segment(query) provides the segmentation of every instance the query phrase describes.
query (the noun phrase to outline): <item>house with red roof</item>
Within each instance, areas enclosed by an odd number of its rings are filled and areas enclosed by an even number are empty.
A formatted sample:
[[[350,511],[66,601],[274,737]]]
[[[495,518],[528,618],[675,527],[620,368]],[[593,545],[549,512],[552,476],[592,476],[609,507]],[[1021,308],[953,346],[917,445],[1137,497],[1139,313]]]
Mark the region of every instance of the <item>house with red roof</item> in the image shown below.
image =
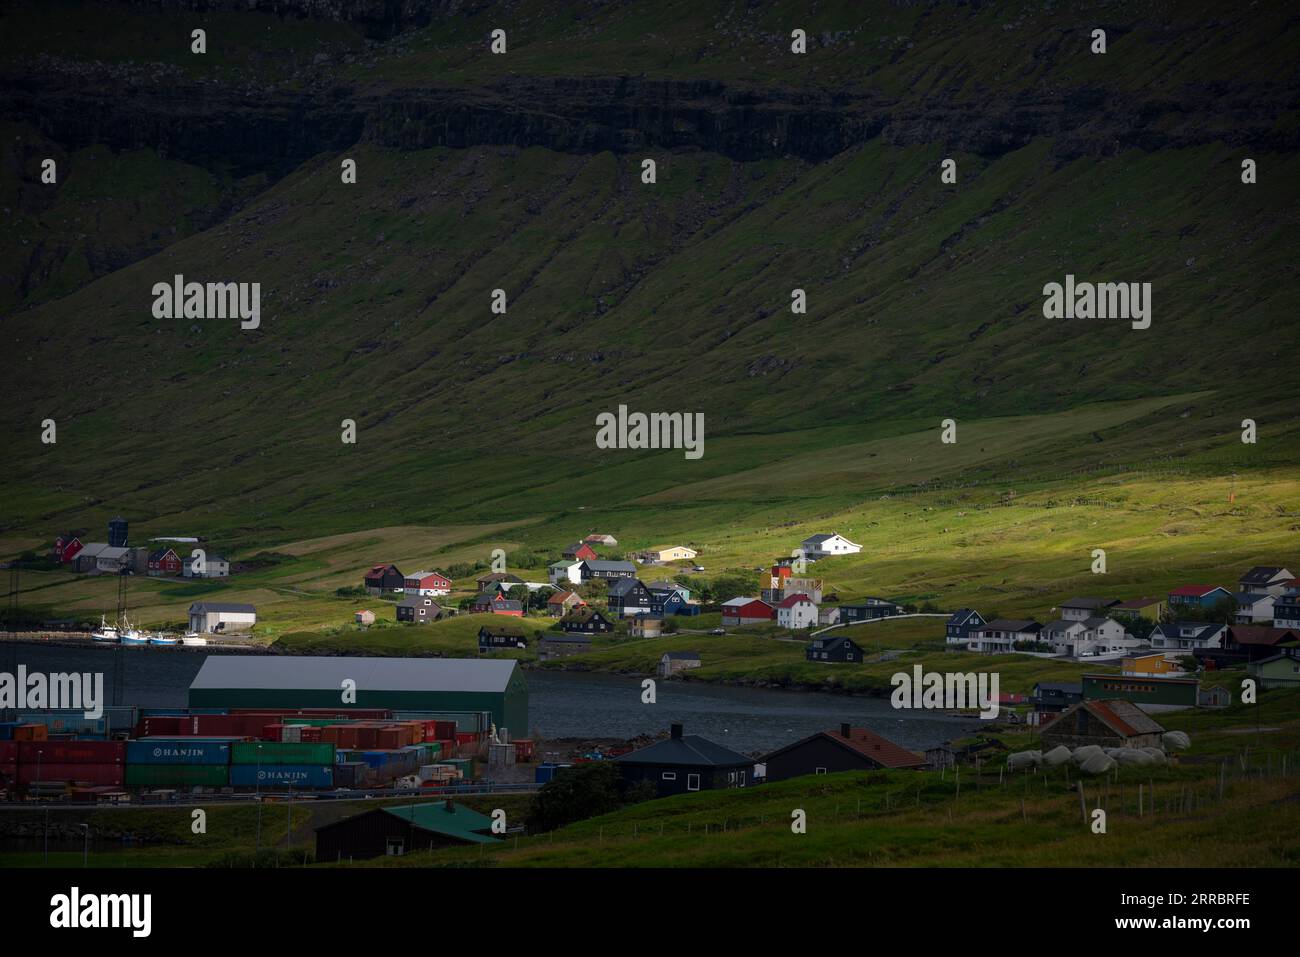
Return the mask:
[[[366,590],[373,595],[379,595],[385,592],[403,592],[405,585],[405,577],[394,564],[381,564],[373,566],[365,575],[363,579]]]
[[[1219,602],[1230,600],[1233,596],[1227,589],[1220,586],[1197,584],[1180,586],[1168,594],[1169,609],[1176,617],[1185,614],[1193,614],[1198,611],[1213,609]]]
[[[1093,744],[1103,747],[1127,747],[1132,748],[1161,747],[1164,728],[1136,705],[1124,699],[1115,698],[1103,700],[1085,700],[1066,709],[1040,731],[1041,749],[1046,751],[1061,745],[1072,749]]]
[[[56,538],[53,547],[53,557],[61,563],[71,563],[84,547],[79,537],[71,533],[66,533]]]
[[[595,560],[599,558],[598,554],[587,542],[577,542],[567,547],[562,553],[562,558],[574,561]]]
[[[806,775],[884,769],[922,769],[927,761],[922,755],[912,752],[866,728],[855,728],[845,723],[836,731],[822,731],[783,747],[759,760],[766,768],[766,781],[773,782]]]
[[[147,560],[148,574],[152,576],[176,576],[181,574],[183,566],[182,560],[172,548],[164,547],[150,553]]]
[[[812,627],[816,625],[818,620],[818,607],[807,594],[797,593],[785,597],[776,607],[777,621],[780,626],[793,629],[799,629]]]

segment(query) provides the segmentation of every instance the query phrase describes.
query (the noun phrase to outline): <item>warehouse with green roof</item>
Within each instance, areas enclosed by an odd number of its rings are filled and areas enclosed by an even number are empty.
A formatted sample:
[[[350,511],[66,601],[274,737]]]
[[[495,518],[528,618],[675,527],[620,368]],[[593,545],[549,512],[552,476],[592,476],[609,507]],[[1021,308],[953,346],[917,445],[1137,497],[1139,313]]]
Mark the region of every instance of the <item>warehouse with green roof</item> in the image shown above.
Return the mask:
[[[515,659],[266,656],[236,656],[214,655],[207,658],[190,685],[188,700],[190,708],[373,708],[412,712],[490,712],[497,727],[508,729],[515,738],[528,734],[528,692],[525,678]],[[354,699],[343,696],[348,689],[355,689]]]

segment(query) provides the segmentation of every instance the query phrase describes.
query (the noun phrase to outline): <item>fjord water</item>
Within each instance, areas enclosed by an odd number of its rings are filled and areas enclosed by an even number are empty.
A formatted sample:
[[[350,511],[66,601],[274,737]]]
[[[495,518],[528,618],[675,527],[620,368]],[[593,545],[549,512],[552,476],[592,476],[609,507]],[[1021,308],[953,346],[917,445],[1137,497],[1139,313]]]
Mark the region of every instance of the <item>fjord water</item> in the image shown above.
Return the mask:
[[[530,731],[543,738],[629,738],[639,734],[666,731],[672,722],[682,722],[686,733],[700,735],[737,750],[747,752],[772,749],[818,731],[832,729],[845,722],[869,728],[912,750],[921,750],[978,729],[980,722],[913,710],[895,711],[885,698],[747,688],[683,681],[658,681],[656,704],[642,704],[641,678],[599,674],[533,670],[528,672]],[[29,672],[103,672],[106,703],[151,708],[185,707],[189,684],[208,655],[204,652],[148,648],[76,647],[23,643],[7,649],[4,658],[10,665],[25,664]],[[113,656],[121,656],[124,694],[119,702],[112,694]]]

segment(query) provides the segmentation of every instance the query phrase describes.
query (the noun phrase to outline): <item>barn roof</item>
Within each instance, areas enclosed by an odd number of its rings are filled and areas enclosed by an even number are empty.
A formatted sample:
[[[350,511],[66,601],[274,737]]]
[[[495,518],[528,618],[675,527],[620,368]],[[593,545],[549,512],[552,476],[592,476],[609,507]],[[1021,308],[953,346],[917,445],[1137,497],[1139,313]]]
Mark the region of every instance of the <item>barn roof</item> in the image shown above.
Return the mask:
[[[393,817],[411,823],[415,828],[475,843],[493,843],[499,841],[498,837],[478,832],[491,830],[492,819],[488,816],[458,804],[447,802],[387,807],[379,809]]]
[[[1108,727],[1126,737],[1143,734],[1162,733],[1166,730],[1134,704],[1124,699],[1109,699],[1102,701],[1087,701],[1076,704],[1074,708],[1083,708],[1087,710]],[[1070,711],[1062,713],[1062,719]]]
[[[208,656],[189,689],[290,689],[339,691],[345,678],[354,680],[357,688],[367,691],[503,692],[516,671],[516,661],[509,659],[398,658],[307,656]]]
[[[677,738],[671,737],[628,754],[617,757],[616,761],[631,764],[708,766],[728,767],[754,764],[754,759],[696,735],[685,735]]]
[[[921,767],[927,763],[924,758],[866,728],[849,728],[849,734],[847,738],[837,730],[818,732],[781,748],[765,757],[763,761],[769,761],[774,757],[818,738],[823,738],[845,749],[867,758],[888,768]]]

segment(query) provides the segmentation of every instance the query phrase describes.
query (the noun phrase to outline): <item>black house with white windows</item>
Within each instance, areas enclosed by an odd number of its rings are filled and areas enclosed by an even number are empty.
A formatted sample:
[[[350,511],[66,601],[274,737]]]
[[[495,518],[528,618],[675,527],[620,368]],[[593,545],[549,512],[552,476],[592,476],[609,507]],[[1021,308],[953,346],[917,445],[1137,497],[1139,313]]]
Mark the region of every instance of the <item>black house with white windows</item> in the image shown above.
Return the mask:
[[[683,735],[683,725],[674,723],[669,738],[628,754],[614,759],[624,780],[629,784],[649,781],[655,788],[657,798],[704,790],[747,787],[753,780],[754,759],[698,736]]]
[[[967,647],[971,639],[971,632],[983,626],[986,622],[976,610],[968,608],[962,608],[952,614],[946,622],[946,643],[951,646]]]

